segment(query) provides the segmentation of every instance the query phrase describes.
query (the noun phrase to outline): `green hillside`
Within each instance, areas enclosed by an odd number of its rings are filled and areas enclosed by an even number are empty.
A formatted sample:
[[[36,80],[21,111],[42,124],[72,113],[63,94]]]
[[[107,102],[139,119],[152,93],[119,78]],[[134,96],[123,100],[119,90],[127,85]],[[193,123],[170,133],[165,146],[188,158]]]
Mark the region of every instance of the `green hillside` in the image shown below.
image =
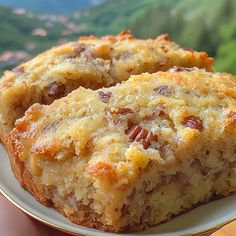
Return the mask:
[[[87,24],[91,32],[100,36],[106,34],[115,34],[126,28],[130,28],[137,20],[141,18],[149,11],[154,7],[161,5],[162,0],[118,0],[120,1],[112,0],[108,0],[105,4],[92,8],[88,17],[81,19],[81,21]]]
[[[88,8],[94,4],[98,4],[104,1],[105,0],[78,0],[80,1],[72,0],[0,0],[0,5],[16,8],[24,8],[32,11],[39,12],[61,14],[67,14],[76,11]]]
[[[207,51],[210,55],[215,57],[216,61],[215,65],[217,70],[230,72],[236,74],[236,1],[234,0],[178,0],[169,0],[165,1],[157,0],[142,0],[138,1],[132,0],[121,0],[119,1],[111,0],[106,4],[98,7],[92,10],[91,15],[87,20],[92,33],[100,35],[108,33],[116,33],[125,28],[131,28],[133,33],[138,37],[143,38],[154,37],[159,34],[164,33],[169,33],[172,39],[176,41],[185,47]]]
[[[14,14],[12,10],[9,8],[4,7],[0,7],[0,27],[1,31],[0,44],[0,53],[6,50],[24,50],[28,43],[34,43],[37,45],[37,49],[34,51],[32,53],[47,49],[50,46],[57,40],[61,30],[62,26],[58,23],[54,23],[53,30],[49,30],[47,36],[42,38],[36,37],[32,35],[32,31],[36,28],[40,27],[44,27],[45,22],[39,20],[33,17],[26,17],[26,15],[18,15]]]
[[[131,27],[135,34],[140,37],[153,37],[158,33],[168,32],[171,36],[172,39],[178,42],[186,47],[193,48],[197,50],[205,50],[212,56],[216,56],[216,68],[221,71],[227,71],[236,74],[236,65],[235,67],[236,59],[236,0],[197,0],[199,1],[191,0],[186,0],[176,1],[162,1],[162,4],[147,11],[132,24]]]
[[[0,53],[7,49],[14,50],[22,49],[33,55],[60,42],[77,39],[81,35],[95,34],[99,36],[107,34],[115,34],[126,28],[131,28],[134,34],[138,37],[143,38],[154,37],[159,34],[164,33],[169,33],[172,39],[178,42],[184,47],[190,47],[196,50],[205,50],[212,56],[216,57],[216,66],[217,70],[230,72],[236,74],[236,66],[234,65],[236,61],[236,0],[230,0],[165,0],[167,1],[159,0],[109,0],[102,5],[96,6],[85,12],[81,12],[81,17],[76,17],[73,15],[66,16],[66,23],[61,22],[60,19],[53,21],[53,26],[47,28],[48,20],[41,21],[40,15],[36,15],[31,19],[27,18],[27,14],[23,16],[13,14],[11,10],[0,7],[0,27],[1,31],[0,44]],[[38,27],[46,28],[48,33],[45,37],[32,36],[32,30]],[[67,34],[68,30],[68,22],[79,26],[79,30]],[[29,50],[27,45],[32,43],[36,44],[34,49]],[[8,68],[8,65],[3,68]]]

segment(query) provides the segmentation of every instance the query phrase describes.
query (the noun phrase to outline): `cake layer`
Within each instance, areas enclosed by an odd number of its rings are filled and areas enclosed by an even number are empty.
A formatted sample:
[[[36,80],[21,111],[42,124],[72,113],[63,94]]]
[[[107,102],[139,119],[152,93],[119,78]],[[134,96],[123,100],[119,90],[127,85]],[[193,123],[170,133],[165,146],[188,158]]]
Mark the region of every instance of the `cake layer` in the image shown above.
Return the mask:
[[[227,74],[206,72],[205,70],[175,67],[166,72],[160,72],[152,74],[145,73],[141,75],[133,76],[127,81],[113,87],[100,89],[95,91],[81,87],[63,98],[55,101],[50,105],[35,104],[29,108],[24,117],[16,121],[16,126],[12,132],[7,147],[10,153],[12,167],[22,186],[27,189],[42,203],[51,205],[74,222],[82,225],[115,232],[137,231],[170,219],[174,216],[187,211],[202,203],[207,202],[216,197],[224,196],[234,193],[236,189],[236,77]]]
[[[160,36],[155,39],[142,40],[136,39],[131,35],[129,31],[125,31],[116,36],[108,36],[101,38],[97,38],[93,36],[87,37],[82,37],[76,42],[69,43],[52,49],[46,52],[10,71],[6,71],[0,82],[0,132],[7,132],[13,128],[15,120],[21,117],[28,108],[34,103],[49,104],[56,99],[61,98],[80,86],[93,89],[107,87],[128,79],[130,75],[148,72],[164,71],[175,65],[177,66],[206,68],[208,70],[212,70],[212,59],[204,52],[196,52],[192,50],[182,48],[173,42],[169,41],[168,35],[164,35]]]

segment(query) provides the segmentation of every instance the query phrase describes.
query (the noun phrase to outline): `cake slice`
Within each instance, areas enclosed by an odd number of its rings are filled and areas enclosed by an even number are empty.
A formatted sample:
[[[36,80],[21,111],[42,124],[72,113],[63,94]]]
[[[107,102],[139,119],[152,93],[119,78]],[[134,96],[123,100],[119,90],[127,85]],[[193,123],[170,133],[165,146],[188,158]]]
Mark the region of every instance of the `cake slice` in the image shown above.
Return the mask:
[[[28,108],[34,103],[49,104],[56,99],[65,96],[73,90],[81,86],[88,88],[95,89],[107,87],[128,79],[130,75],[148,72],[164,71],[173,66],[196,67],[212,70],[212,59],[204,52],[196,52],[192,50],[182,48],[173,42],[169,41],[168,35],[164,35],[160,36],[155,39],[142,40],[136,39],[131,35],[129,31],[125,31],[116,36],[108,36],[101,38],[97,38],[93,36],[87,37],[82,37],[76,42],[69,43],[52,49],[38,56],[32,60],[10,71],[6,71],[3,77],[0,81],[0,132],[8,132],[13,128],[15,120],[21,117]]]
[[[81,225],[114,232],[138,231],[168,220],[174,216],[187,211],[200,204],[208,202],[216,197],[220,197],[235,193],[236,185],[236,77],[228,74],[207,72],[199,69],[174,68],[167,72],[162,72],[133,76],[127,81],[113,87],[100,89],[95,91],[81,87],[63,98],[55,101],[50,105],[35,104],[29,108],[24,117],[16,121],[16,125],[7,143],[12,168],[22,187],[28,190],[43,204],[53,207],[74,222]]]

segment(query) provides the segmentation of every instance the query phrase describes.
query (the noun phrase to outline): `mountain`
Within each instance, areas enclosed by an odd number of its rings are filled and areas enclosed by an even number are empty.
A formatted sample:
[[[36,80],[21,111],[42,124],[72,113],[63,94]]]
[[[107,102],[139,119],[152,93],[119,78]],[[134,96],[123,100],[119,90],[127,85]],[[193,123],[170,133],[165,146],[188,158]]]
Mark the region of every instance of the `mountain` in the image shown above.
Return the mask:
[[[63,30],[63,25],[57,21],[56,15],[54,17],[43,15],[39,15],[28,12],[21,14],[15,13],[12,9],[5,7],[0,7],[0,27],[1,31],[0,44],[0,52],[7,50],[26,50],[27,44],[37,44],[37,48],[34,53],[38,53],[39,51],[47,49],[53,43],[57,42],[59,38],[62,28]],[[34,29],[45,29],[46,33],[46,37],[40,37],[34,34]]]
[[[130,28],[134,23],[137,20],[154,7],[156,7],[160,5],[162,1],[160,0],[118,0],[120,1],[114,0],[109,0],[104,3],[106,4],[98,5],[97,7],[93,7],[90,11],[90,15],[86,18],[82,18],[80,21],[86,24],[88,29],[93,33],[99,36],[106,34],[115,34],[126,28]]]
[[[215,57],[216,61],[215,65],[217,70],[230,72],[236,74],[236,68],[235,64],[236,60],[236,0],[197,0],[199,1],[191,0],[182,0],[180,1],[170,0],[168,1],[164,1],[158,6],[153,6],[153,8],[146,11],[136,19],[130,27],[131,27],[136,35],[140,37],[153,37],[157,34],[166,32],[170,34],[171,38],[185,47],[194,48],[192,49],[207,51],[210,55]]]
[[[100,4],[104,2],[104,0],[52,0],[0,0],[0,5],[15,8],[25,8],[25,9],[37,12],[49,13],[60,14],[66,14],[81,10]]]
[[[61,33],[66,26],[66,24],[62,24],[59,20],[62,16],[51,16],[36,14],[29,12],[16,12],[10,8],[4,7],[0,7],[0,27],[1,31],[0,44],[0,75],[2,70],[14,67],[22,61],[28,59],[34,55],[49,48],[58,43],[60,43],[61,38]]]
[[[172,39],[183,46],[202,51],[206,51],[212,56],[216,58],[216,70],[230,72],[236,74],[236,68],[235,64],[236,60],[236,0],[178,0],[180,1],[172,0],[165,1],[159,0],[107,0],[103,4],[94,6],[85,11],[82,11],[64,16],[38,14],[30,12],[26,12],[22,15],[18,15],[13,11],[7,8],[0,7],[0,27],[1,31],[0,44],[0,53],[8,49],[15,51],[20,49],[25,51],[31,55],[34,55],[50,47],[55,44],[77,39],[80,35],[87,35],[94,34],[98,36],[109,34],[116,34],[126,28],[130,28],[136,36],[142,38],[155,37],[159,34],[164,33],[169,33]],[[47,35],[35,35],[34,32],[40,28],[46,31]],[[44,2],[38,0],[35,2]],[[10,2],[14,0],[6,0]],[[8,69],[8,66],[3,67]],[[46,1],[51,2],[52,0]]]

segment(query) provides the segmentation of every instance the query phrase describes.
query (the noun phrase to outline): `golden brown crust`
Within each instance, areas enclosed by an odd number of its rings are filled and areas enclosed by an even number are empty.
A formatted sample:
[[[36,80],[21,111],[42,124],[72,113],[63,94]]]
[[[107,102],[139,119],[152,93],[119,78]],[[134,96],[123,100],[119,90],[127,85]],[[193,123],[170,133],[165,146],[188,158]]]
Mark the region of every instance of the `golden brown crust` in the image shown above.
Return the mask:
[[[4,146],[7,151],[10,163],[12,170],[19,182],[22,188],[23,188],[28,191],[41,203],[46,206],[51,206],[51,200],[45,196],[49,196],[50,192],[46,187],[42,185],[42,183],[38,180],[36,176],[32,175],[29,171],[25,166],[24,162],[20,161],[17,154],[16,153],[15,145],[15,141],[11,136],[7,135],[3,136],[2,141]]]

